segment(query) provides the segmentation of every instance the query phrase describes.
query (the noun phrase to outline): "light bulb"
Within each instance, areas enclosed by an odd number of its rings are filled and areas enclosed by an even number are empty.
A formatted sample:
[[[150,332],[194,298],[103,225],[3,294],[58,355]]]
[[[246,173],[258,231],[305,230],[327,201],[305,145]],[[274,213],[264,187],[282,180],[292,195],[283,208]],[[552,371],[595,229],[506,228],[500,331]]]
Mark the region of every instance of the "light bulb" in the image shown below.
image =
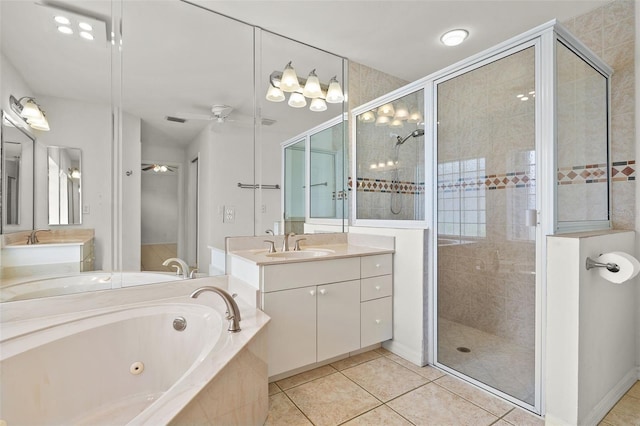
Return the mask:
[[[92,31],[93,29],[91,25],[85,22],[80,22],[78,25],[80,29],[84,30],[85,31]]]
[[[375,122],[375,126],[379,127],[382,126],[387,126],[390,122],[391,121],[390,117],[386,116],[378,116]]]
[[[70,24],[70,20],[67,18],[63,16],[55,16],[54,19],[58,24],[64,25],[68,25]]]
[[[407,120],[409,117],[409,111],[405,103],[403,102],[398,102],[395,109],[394,119],[401,120]]]
[[[294,92],[295,93],[291,93],[288,103],[289,106],[296,108],[301,108],[306,106],[307,104],[305,97],[300,93]]]
[[[407,120],[408,123],[419,123],[423,121],[423,117],[420,111],[418,110],[413,110]]]
[[[79,34],[83,39],[91,41],[94,40],[94,36],[90,33],[85,31],[81,31]]]
[[[456,29],[447,32],[441,36],[441,42],[447,46],[455,46],[461,44],[469,35],[468,31],[461,29]]]
[[[300,90],[299,82],[295,71],[290,62],[285,66],[281,80],[280,85],[280,89],[286,92],[295,92]]]
[[[389,127],[398,128],[402,128],[403,126],[403,121],[398,119],[393,119],[389,125]]]
[[[367,111],[362,114],[359,117],[362,122],[367,123],[375,122],[376,119],[375,114],[371,111]]]
[[[269,85],[269,88],[266,95],[266,99],[269,101],[274,102],[281,102],[285,100],[285,96],[282,90],[281,90],[277,87],[271,86],[273,85]]]
[[[379,107],[377,113],[378,117],[393,117],[395,113],[395,111],[394,106],[390,103],[389,103]]]
[[[312,99],[310,106],[310,110],[316,112],[321,112],[327,110],[327,106],[325,101],[323,99],[319,98],[314,98],[316,99]]]
[[[69,27],[65,26],[58,26],[58,31],[64,34],[68,35],[73,34],[73,30]]]
[[[330,81],[327,93],[326,101],[329,103],[340,103],[344,101],[344,96],[340,85],[335,75]]]
[[[315,75],[315,69],[310,72],[303,90],[303,95],[308,98],[314,99],[322,96],[322,92],[319,80],[316,74]]]

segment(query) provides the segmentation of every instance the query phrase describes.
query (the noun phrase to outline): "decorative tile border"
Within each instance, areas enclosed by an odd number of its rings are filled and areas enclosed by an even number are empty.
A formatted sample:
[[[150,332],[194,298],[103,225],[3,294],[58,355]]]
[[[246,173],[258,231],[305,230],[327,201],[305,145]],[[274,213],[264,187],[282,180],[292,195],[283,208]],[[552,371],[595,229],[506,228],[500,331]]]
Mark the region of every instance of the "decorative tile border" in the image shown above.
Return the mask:
[[[468,179],[460,178],[456,180],[438,181],[437,190],[446,192],[462,190],[466,191],[483,190],[489,190],[530,187],[535,184],[535,179],[526,172],[522,171],[502,174],[494,174]],[[558,185],[602,183],[607,182],[606,163],[558,168],[557,177]],[[402,194],[419,194],[424,193],[424,183],[406,182],[393,182],[385,179],[365,178],[358,177],[356,191],[388,193],[397,191]],[[613,162],[611,170],[611,178],[613,182],[630,181],[636,181],[636,160]],[[348,177],[348,183],[349,191],[353,188],[352,178]]]

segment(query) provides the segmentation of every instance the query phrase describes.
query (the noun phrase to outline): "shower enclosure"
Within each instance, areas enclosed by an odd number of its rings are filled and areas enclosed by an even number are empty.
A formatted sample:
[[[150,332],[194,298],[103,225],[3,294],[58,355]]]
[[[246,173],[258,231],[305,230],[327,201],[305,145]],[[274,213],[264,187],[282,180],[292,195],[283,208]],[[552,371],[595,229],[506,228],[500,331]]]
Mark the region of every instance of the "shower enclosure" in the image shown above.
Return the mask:
[[[427,357],[434,365],[532,411],[542,413],[545,286],[545,235],[571,231],[609,228],[609,80],[612,70],[556,22],[551,22],[392,93],[400,101],[408,94],[425,99],[425,135],[412,137],[412,129],[371,128],[364,116],[392,102],[388,96],[353,110],[357,119],[355,175],[357,180],[355,225],[361,218],[378,219],[378,226],[390,226],[422,218],[432,230],[428,286],[431,324]],[[420,196],[397,203],[384,185],[414,179],[421,194],[427,193],[424,207]],[[415,175],[408,176],[403,165],[411,161]],[[429,147],[422,158],[419,143]],[[420,162],[426,164],[426,175],[421,175]],[[366,225],[376,226],[376,220],[367,220]]]

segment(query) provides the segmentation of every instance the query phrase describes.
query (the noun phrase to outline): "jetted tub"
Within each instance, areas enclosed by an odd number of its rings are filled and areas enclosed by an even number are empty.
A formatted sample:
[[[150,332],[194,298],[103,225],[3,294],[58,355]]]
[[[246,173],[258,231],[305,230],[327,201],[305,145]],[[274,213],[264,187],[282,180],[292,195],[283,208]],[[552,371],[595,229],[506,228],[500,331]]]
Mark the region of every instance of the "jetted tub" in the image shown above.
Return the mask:
[[[0,302],[23,300],[31,298],[57,296],[82,292],[134,286],[162,282],[182,280],[183,278],[172,273],[152,272],[88,272],[74,275],[49,277],[30,281],[20,281],[0,287]]]
[[[0,348],[0,373],[2,377],[0,403],[0,420],[9,425],[35,424],[116,425],[156,425],[195,419],[212,424],[263,424],[268,408],[266,341],[261,333],[268,319],[263,313],[240,303],[243,317],[241,332],[231,334],[226,331],[225,306],[220,297],[212,293],[203,294],[197,300],[189,298],[191,284],[186,296],[126,306],[119,306],[2,324]],[[180,317],[187,321],[184,331],[176,331],[173,322]]]

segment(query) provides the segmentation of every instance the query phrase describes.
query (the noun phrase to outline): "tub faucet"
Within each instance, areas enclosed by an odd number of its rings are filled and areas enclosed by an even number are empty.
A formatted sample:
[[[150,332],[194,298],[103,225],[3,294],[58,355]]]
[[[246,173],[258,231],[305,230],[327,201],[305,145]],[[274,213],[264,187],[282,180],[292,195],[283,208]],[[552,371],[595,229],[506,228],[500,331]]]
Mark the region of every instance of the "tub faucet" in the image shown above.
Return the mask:
[[[289,251],[289,238],[295,236],[296,234],[292,232],[291,233],[285,234],[283,240],[283,246],[282,251],[284,252]]]
[[[164,261],[162,265],[167,266],[173,262],[178,263],[178,265],[173,265],[176,269],[176,274],[181,275],[185,279],[190,279],[190,272],[188,264],[183,260],[179,258],[169,258]]]
[[[219,288],[211,286],[205,286],[197,289],[189,296],[192,298],[197,298],[202,292],[209,291],[216,293],[222,297],[227,307],[227,315],[226,319],[229,320],[229,325],[228,332],[239,332],[241,329],[239,324],[241,320],[240,310],[232,295],[225,291]]]
[[[27,243],[28,245],[32,244],[36,244],[40,242],[39,241],[37,237],[37,233],[41,231],[44,232],[49,232],[52,230],[48,229],[36,229],[32,231],[31,232],[27,239]]]

